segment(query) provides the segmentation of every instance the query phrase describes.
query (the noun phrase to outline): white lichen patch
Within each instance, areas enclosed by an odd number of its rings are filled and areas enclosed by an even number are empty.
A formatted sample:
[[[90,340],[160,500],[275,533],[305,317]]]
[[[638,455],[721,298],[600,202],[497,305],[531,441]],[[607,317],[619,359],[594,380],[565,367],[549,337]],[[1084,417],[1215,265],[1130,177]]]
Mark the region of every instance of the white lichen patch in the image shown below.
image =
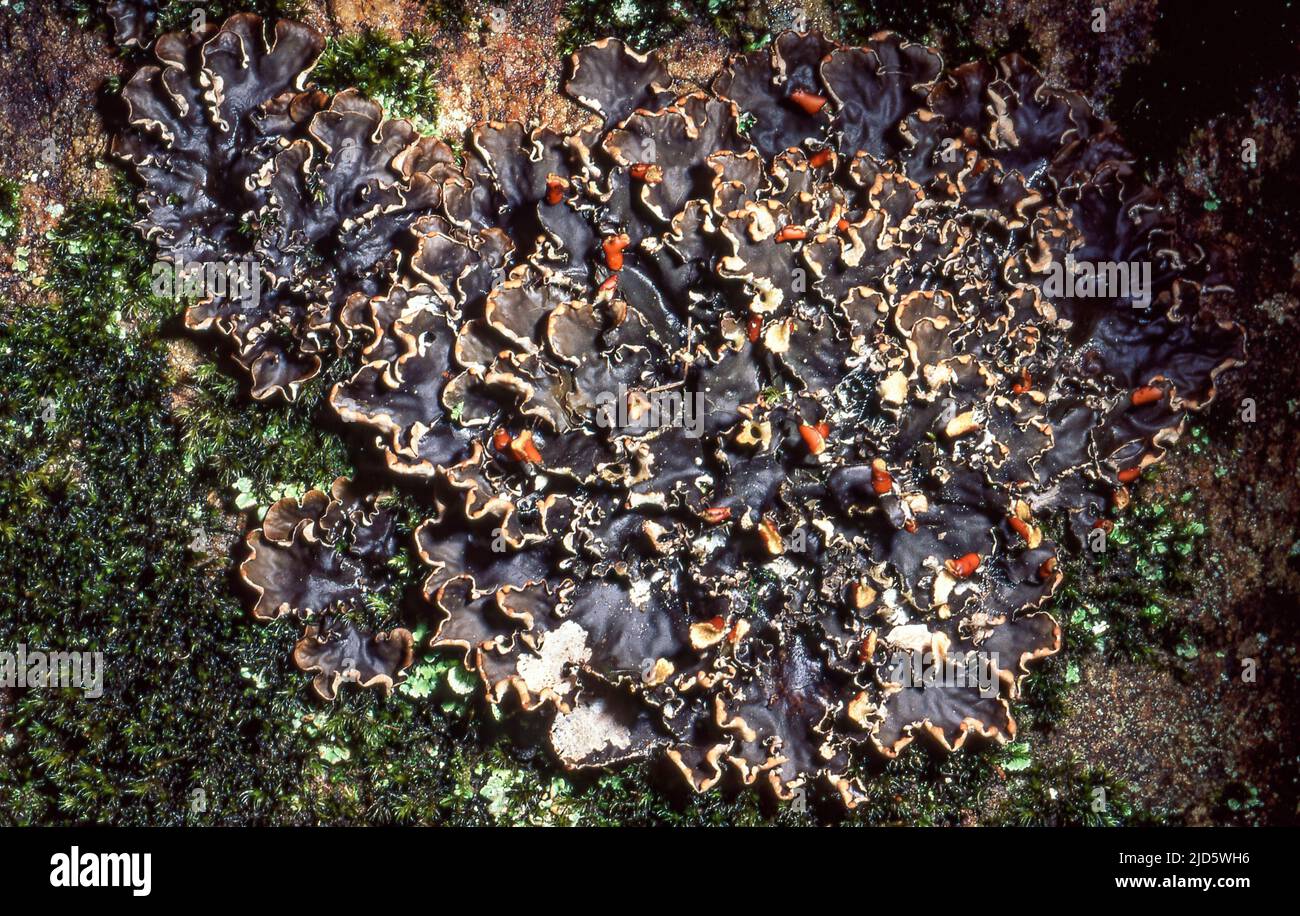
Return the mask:
[[[517,670],[529,691],[536,694],[548,689],[557,694],[566,694],[573,685],[564,675],[567,665],[585,663],[591,657],[591,651],[587,644],[587,632],[573,620],[565,622],[547,635],[536,656],[522,656],[517,665]]]
[[[608,711],[606,702],[600,698],[578,704],[570,713],[558,713],[553,723],[550,734],[552,744],[559,757],[570,765],[577,764],[608,748],[625,749],[631,745],[631,732]]]
[[[643,608],[648,604],[651,594],[651,582],[642,578],[631,583],[629,597],[634,606],[639,608]]]
[[[924,624],[917,623],[893,627],[885,636],[885,640],[891,647],[917,653],[931,652],[938,657],[945,657],[952,640],[942,631],[932,631]]]

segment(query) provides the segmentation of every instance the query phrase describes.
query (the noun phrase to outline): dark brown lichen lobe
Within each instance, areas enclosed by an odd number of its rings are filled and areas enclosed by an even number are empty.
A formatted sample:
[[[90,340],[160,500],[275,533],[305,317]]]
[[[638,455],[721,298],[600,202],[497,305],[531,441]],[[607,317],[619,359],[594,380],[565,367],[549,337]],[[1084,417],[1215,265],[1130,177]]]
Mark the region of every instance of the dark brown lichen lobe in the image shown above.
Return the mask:
[[[240,579],[256,597],[253,614],[261,620],[288,616],[306,623],[305,633],[294,649],[293,658],[300,670],[316,674],[312,687],[321,698],[332,700],[343,681],[389,689],[405,678],[404,671],[413,661],[413,635],[403,627],[375,635],[355,625],[346,615],[359,609],[368,594],[378,589],[386,577],[388,564],[399,550],[394,513],[379,506],[380,495],[364,491],[342,476],[335,481],[329,494],[313,489],[300,498],[287,497],[276,502],[267,511],[262,526],[246,537],[247,556],[239,568]]]

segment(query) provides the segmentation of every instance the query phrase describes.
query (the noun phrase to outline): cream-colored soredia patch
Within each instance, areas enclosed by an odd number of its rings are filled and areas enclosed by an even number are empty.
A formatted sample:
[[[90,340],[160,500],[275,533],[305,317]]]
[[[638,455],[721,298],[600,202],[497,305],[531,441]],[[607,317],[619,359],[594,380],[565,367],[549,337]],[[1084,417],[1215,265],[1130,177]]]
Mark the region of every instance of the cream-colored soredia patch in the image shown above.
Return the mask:
[[[895,627],[886,635],[886,641],[892,646],[912,652],[934,652],[941,655],[945,654],[949,644],[947,636],[940,632],[933,632],[924,624],[909,624]]]
[[[630,731],[608,712],[604,699],[597,698],[590,702],[579,705],[571,712],[557,714],[550,735],[553,747],[562,760],[575,761],[587,759],[611,746],[623,750],[630,746],[632,737]]]
[[[566,621],[547,635],[539,650],[539,655],[522,657],[517,664],[517,669],[529,691],[536,694],[548,689],[557,694],[566,694],[572,685],[565,679],[565,669],[567,665],[584,663],[590,658],[591,650],[587,645],[587,632],[574,621]]]

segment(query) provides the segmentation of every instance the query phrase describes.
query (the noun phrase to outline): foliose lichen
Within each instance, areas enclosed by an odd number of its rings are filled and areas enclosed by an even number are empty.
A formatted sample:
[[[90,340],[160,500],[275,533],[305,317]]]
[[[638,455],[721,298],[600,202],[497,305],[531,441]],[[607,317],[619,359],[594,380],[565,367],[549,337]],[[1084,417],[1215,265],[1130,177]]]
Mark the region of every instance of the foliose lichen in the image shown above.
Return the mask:
[[[164,36],[124,92],[131,116],[115,147],[142,179],[143,232],[176,262],[247,261],[256,265],[260,296],[209,295],[186,309],[186,324],[222,339],[259,400],[292,399],[346,348],[362,345],[362,367],[330,390],[331,408],[393,476],[433,507],[413,543],[429,571],[420,596],[433,624],[430,645],[459,651],[491,701],[547,717],[550,749],[570,769],[603,766],[663,753],[697,792],[715,786],[729,770],[788,799],[817,778],[851,808],[869,798],[856,763],[865,755],[892,757],[920,733],[953,750],[973,736],[1005,742],[1017,732],[1010,708],[1032,661],[1060,650],[1060,626],[1043,608],[1061,579],[1046,521],[1060,516],[1075,539],[1106,538],[1133,485],[1213,395],[1215,375],[1242,358],[1240,330],[1215,318],[1214,299],[1227,292],[1204,257],[1178,251],[1163,200],[1140,182],[1112,126],[1017,56],[945,70],[936,52],[883,32],[857,48],[792,31],[727,62],[707,90],[680,85],[658,60],[604,39],[576,53],[566,90],[595,116],[575,133],[488,122],[471,131],[463,159],[350,89],[330,98],[307,81],[323,42],[307,27],[280,21],[268,41],[256,16],[235,16],[218,29]],[[339,672],[391,686],[410,659],[409,634],[379,648],[352,630],[334,640],[347,659],[316,651],[331,606],[358,601],[370,587],[373,509],[359,514],[338,491],[272,507],[243,571],[264,613],[292,609],[311,619],[304,658],[335,689]],[[322,520],[332,512],[350,518],[343,535]]]

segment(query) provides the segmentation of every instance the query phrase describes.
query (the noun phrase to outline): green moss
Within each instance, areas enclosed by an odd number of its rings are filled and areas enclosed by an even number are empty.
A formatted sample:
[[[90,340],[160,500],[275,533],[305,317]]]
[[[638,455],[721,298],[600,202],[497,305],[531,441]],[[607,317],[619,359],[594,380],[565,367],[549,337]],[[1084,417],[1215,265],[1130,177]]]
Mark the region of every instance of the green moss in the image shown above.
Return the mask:
[[[437,113],[437,97],[432,46],[427,36],[416,33],[397,40],[372,29],[354,35],[330,39],[311,76],[326,91],[334,93],[350,87],[358,88],[363,94],[380,102],[389,115],[409,119],[422,132],[430,133]]]
[[[938,825],[955,825],[987,815],[987,795],[995,777],[991,758],[987,755],[965,753],[945,756],[931,751],[919,743],[891,762],[872,769],[867,776],[869,799],[849,816],[849,822],[869,825],[886,824],[933,826]]]
[[[13,241],[17,235],[18,222],[20,205],[20,188],[14,180],[7,178],[0,178],[0,244],[7,244]]]
[[[297,635],[291,624],[253,625],[230,583],[228,547],[236,478],[268,497],[277,486],[322,484],[350,468],[332,433],[316,430],[310,402],[286,412],[248,402],[225,376],[199,368],[187,408],[174,406],[176,305],[148,295],[150,257],[131,225],[134,210],[122,193],[111,200],[79,203],[47,241],[53,298],[41,308],[24,308],[0,335],[0,580],[0,645],[103,651],[106,665],[105,696],[93,701],[74,691],[26,689],[0,709],[8,739],[0,748],[0,819],[10,822],[210,823],[360,821],[386,809],[396,818],[399,782],[425,818],[436,817],[454,784],[450,766],[427,765],[430,756],[449,760],[455,743],[442,708],[373,695],[349,696],[330,709],[314,704],[286,655]],[[331,763],[321,756],[322,735],[351,752],[347,761]],[[327,780],[342,766],[349,788],[340,791]]]
[[[1216,823],[1232,824],[1238,826],[1259,826],[1269,823],[1268,811],[1259,788],[1253,785],[1234,780],[1222,787],[1216,799],[1214,814]]]
[[[434,28],[454,34],[459,34],[468,28],[473,21],[474,17],[466,0],[424,0],[423,4],[427,20]]]
[[[1145,658],[1160,650],[1173,651],[1187,643],[1187,621],[1173,610],[1181,600],[1193,594],[1195,587],[1193,576],[1198,541],[1205,533],[1204,525],[1180,505],[1171,506],[1139,499],[1117,523],[1107,538],[1105,552],[1096,554],[1086,549],[1070,553],[1062,559],[1066,578],[1054,604],[1054,613],[1064,626],[1066,643],[1075,660],[1085,653],[1097,652],[1110,657]]]
[[[270,23],[280,19],[301,19],[305,12],[305,5],[299,0],[204,0],[200,7],[191,0],[164,0],[159,6],[157,21],[157,33],[187,29],[193,27],[195,8],[201,8],[208,23],[219,24],[234,13],[247,12],[257,13]]]
[[[564,6],[565,27],[559,38],[560,51],[567,55],[591,41],[608,36],[618,37],[641,52],[652,50],[676,38],[693,26],[706,26],[726,39],[728,43],[744,50],[753,50],[766,45],[772,38],[771,26],[774,5],[762,0],[671,0],[665,3],[643,2],[636,0],[572,0]]]
[[[1012,49],[1033,56],[1027,45],[1027,34],[1023,28],[1012,28],[1006,41],[991,47],[978,42],[973,33],[975,22],[987,13],[986,5],[978,0],[949,0],[939,3],[910,0],[848,0],[835,6],[838,39],[850,44],[861,44],[876,32],[884,30],[896,31],[909,40],[921,42],[941,49],[954,64],[972,60],[994,60]]]
[[[990,822],[1014,826],[1125,826],[1148,823],[1149,819],[1133,807],[1127,785],[1114,777],[1103,767],[1089,766],[1078,760],[1070,760],[1047,766],[1030,758],[1026,765],[1008,774],[1005,799]],[[1017,761],[1026,758],[1014,756],[1014,750],[1007,759]]]

